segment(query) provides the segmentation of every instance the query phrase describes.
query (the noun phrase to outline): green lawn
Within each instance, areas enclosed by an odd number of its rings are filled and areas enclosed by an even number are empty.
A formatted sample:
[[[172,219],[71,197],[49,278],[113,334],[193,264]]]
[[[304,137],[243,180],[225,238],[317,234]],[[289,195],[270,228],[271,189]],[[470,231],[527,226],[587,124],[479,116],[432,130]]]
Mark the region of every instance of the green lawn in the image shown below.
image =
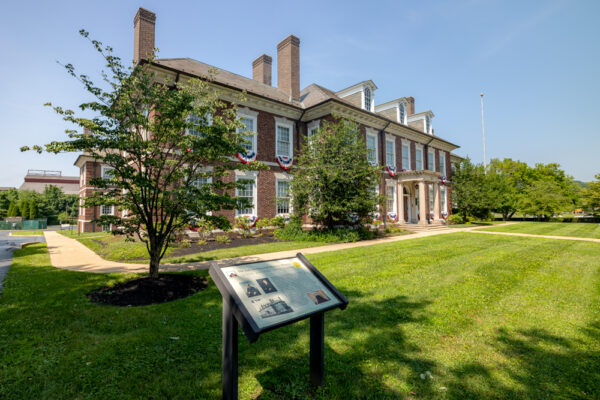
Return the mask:
[[[566,236],[578,237],[595,238],[600,239],[600,224],[594,223],[572,223],[550,222],[519,222],[514,224],[505,226],[481,229],[487,231],[508,232],[543,235]]]
[[[326,386],[316,393],[310,392],[308,374],[308,325],[306,321],[265,334],[253,345],[240,336],[240,398],[281,399],[303,398],[332,399],[438,398],[591,399],[600,397],[600,245],[593,243],[459,233],[313,255],[309,258],[351,301],[347,310],[329,312],[326,317]],[[51,269],[44,243],[18,250],[0,299],[0,398],[13,399],[137,399],[141,398],[220,399],[221,297],[214,285],[191,297],[166,304],[123,308],[90,304],[84,294],[98,287],[130,277],[122,274],[102,275]]]
[[[41,230],[24,230],[22,231],[12,231],[11,234],[13,236],[31,236],[36,235],[43,236],[43,231]]]
[[[121,236],[115,236],[109,233],[84,233],[80,235],[66,231],[58,231],[63,235],[74,238],[82,243],[105,259],[112,261],[122,261],[145,264],[149,261],[145,244],[141,242],[128,242]],[[175,248],[172,247],[168,249],[165,257],[162,261],[164,263],[183,263],[213,260],[259,254],[321,246],[329,243],[290,241],[285,241],[242,246],[208,251],[177,257],[170,256]]]

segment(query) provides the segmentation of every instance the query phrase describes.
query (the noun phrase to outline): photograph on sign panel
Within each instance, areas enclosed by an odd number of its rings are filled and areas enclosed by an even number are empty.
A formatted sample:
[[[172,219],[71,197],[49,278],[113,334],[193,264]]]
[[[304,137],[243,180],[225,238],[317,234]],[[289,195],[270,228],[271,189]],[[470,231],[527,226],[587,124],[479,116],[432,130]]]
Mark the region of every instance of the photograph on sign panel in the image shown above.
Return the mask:
[[[254,302],[257,309],[261,318],[268,318],[284,314],[291,313],[294,311],[285,301],[279,297],[274,297],[260,301]]]
[[[325,293],[323,290],[318,290],[316,291],[307,293],[307,295],[316,305],[330,301],[330,299]]]
[[[265,294],[276,292],[277,292],[277,290],[269,278],[261,278],[256,280],[263,290]]]
[[[240,284],[244,291],[247,297],[249,298],[257,296],[260,296],[262,293],[256,288],[254,283],[250,281],[241,281]]]

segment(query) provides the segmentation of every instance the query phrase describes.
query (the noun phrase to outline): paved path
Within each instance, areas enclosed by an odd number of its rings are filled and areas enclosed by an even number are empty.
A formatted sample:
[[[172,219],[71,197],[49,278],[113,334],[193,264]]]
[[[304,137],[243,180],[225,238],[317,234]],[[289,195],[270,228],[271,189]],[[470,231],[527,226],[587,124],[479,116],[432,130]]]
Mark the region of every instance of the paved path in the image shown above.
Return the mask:
[[[139,264],[116,262],[106,260],[76,240],[62,235],[56,232],[44,231],[52,264],[54,267],[78,271],[100,273],[115,273],[120,272],[143,273],[148,271],[148,264]],[[207,269],[212,265],[224,266],[239,263],[261,261],[295,256],[299,252],[310,254],[340,250],[419,238],[452,233],[478,228],[477,226],[471,228],[445,228],[412,234],[351,243],[334,244],[315,247],[240,257],[211,261],[176,264],[161,264],[161,272],[195,270]]]
[[[2,292],[3,287],[2,283],[9,270],[12,261],[13,251],[20,248],[23,243],[34,242],[40,242],[44,240],[44,238],[40,236],[9,236],[9,231],[0,232],[0,295]]]
[[[583,241],[600,243],[600,239],[592,238],[565,236],[542,235],[534,234],[529,234],[509,232],[488,231],[484,230],[475,230],[469,229],[468,231],[472,233],[479,233],[512,236],[529,237],[539,238],[552,239],[562,240]]]

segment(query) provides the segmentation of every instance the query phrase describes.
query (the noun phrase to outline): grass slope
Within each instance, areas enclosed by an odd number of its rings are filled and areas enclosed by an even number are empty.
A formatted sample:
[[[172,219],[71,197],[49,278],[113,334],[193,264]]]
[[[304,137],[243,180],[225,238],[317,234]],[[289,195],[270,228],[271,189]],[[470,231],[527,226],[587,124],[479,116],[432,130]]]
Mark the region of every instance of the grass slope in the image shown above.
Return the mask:
[[[498,227],[486,228],[481,230],[504,232],[509,232],[530,234],[579,237],[592,238],[596,238],[600,239],[600,224],[592,223],[572,223],[550,222],[520,222],[515,224]]]
[[[115,236],[109,233],[83,233],[79,235],[75,232],[74,234],[69,231],[59,231],[59,233],[77,240],[95,252],[106,260],[145,264],[149,262],[146,246],[143,242],[127,242],[123,236]],[[293,241],[283,241],[281,242],[266,243],[220,249],[208,251],[176,257],[170,256],[175,248],[170,247],[161,263],[183,263],[214,260],[275,252],[321,246],[329,243]]]
[[[440,398],[460,399],[497,398],[600,398],[600,246],[592,243],[458,233],[448,235],[319,254],[308,257],[351,301],[347,311],[332,311],[326,315],[326,386],[315,393],[310,391],[308,375],[308,325],[306,321],[265,334],[251,346],[240,332],[240,398],[282,399],[303,398],[331,399]],[[12,399],[77,398],[129,399],[146,398],[220,398],[221,297],[214,285],[191,297],[166,304],[126,308],[90,304],[84,295],[99,286],[126,279],[126,274],[98,275],[51,269],[44,243],[17,251],[0,304],[0,398]]]
[[[13,236],[43,236],[43,231],[41,230],[24,230],[22,231],[12,231],[11,234]]]

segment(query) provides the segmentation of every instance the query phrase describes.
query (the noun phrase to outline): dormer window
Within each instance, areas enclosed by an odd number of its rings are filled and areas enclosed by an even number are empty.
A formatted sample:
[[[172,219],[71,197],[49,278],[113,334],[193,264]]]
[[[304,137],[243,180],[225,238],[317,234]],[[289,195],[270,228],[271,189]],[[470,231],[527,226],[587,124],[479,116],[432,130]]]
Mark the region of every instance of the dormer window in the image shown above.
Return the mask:
[[[365,87],[364,92],[364,109],[370,111],[371,111],[371,101],[372,99],[371,90],[369,87]]]
[[[398,109],[399,121],[402,124],[406,124],[406,110],[404,104],[400,104]]]
[[[426,133],[431,134],[431,119],[429,115],[426,115],[425,120],[425,129]]]

